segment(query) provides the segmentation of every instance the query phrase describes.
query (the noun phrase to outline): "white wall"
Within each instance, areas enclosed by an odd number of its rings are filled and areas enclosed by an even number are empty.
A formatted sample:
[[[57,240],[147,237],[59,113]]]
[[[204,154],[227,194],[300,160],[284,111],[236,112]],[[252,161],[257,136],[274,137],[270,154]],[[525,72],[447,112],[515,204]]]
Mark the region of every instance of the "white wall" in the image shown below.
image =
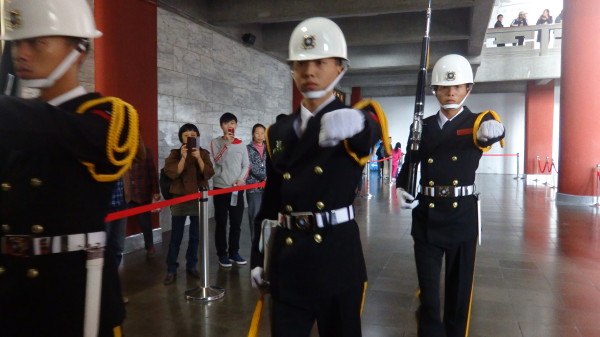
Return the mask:
[[[523,170],[524,137],[525,95],[521,93],[512,93],[508,94],[473,94],[468,97],[466,104],[473,112],[492,110],[498,113],[506,128],[506,148],[501,148],[497,143],[487,154],[514,154],[519,153],[519,169],[521,174]],[[414,96],[412,97],[376,97],[372,99],[379,102],[388,119],[389,130],[393,145],[399,141],[405,151],[414,112]],[[516,157],[490,157],[482,157],[478,173],[517,174],[517,162]],[[424,117],[437,113],[439,105],[434,96],[426,95]]]

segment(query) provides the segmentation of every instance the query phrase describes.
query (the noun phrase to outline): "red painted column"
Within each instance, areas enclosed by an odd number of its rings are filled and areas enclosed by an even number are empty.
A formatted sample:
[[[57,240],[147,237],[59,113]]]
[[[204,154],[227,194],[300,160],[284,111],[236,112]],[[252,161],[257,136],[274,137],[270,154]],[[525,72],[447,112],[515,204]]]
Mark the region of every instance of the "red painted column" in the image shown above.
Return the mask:
[[[94,15],[98,29],[103,32],[103,36],[94,41],[95,75],[95,86],[97,91],[106,96],[116,96],[133,105],[139,113],[141,134],[144,142],[152,151],[153,157],[156,161],[158,157],[158,130],[158,124],[157,111],[158,107],[157,88],[157,6],[149,2],[140,0],[95,1]],[[141,232],[136,225],[136,221],[128,221],[128,234]],[[153,216],[153,224],[157,224],[157,217]]]
[[[362,99],[361,92],[361,88],[359,87],[352,87],[351,98],[351,106],[355,106],[353,105],[357,103]]]
[[[559,168],[559,179],[558,190],[559,194],[578,196],[594,196],[594,174],[596,165],[600,162],[600,139],[599,134],[600,120],[598,116],[600,109],[600,96],[596,94],[594,89],[596,80],[600,77],[600,69],[597,56],[600,52],[600,41],[595,30],[589,28],[597,26],[600,21],[600,13],[597,0],[564,1],[564,14],[562,46],[561,93]]]
[[[526,101],[525,130],[525,149],[524,153],[526,174],[535,174],[538,163],[535,157],[540,156],[542,170],[547,157],[552,157],[553,120],[554,102],[554,80],[545,85],[536,85],[534,81],[529,81],[527,85]]]

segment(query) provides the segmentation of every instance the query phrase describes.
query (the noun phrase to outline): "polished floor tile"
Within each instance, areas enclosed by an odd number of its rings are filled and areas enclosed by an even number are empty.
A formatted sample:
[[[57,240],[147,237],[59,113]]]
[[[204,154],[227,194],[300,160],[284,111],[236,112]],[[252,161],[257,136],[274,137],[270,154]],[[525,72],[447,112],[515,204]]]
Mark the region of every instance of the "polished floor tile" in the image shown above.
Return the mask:
[[[555,205],[556,190],[538,182],[515,180],[513,176],[482,174],[477,177],[478,190],[482,193],[483,221],[482,246],[478,248],[472,316],[469,337],[600,337],[600,210],[593,207]],[[189,278],[181,267],[176,282],[168,287],[161,284],[166,273],[165,256],[170,233],[165,233],[156,258],[147,261],[143,250],[126,254],[121,270],[124,295],[129,297],[124,333],[128,337],[189,337],[202,336],[235,337],[246,336],[258,297],[257,292],[250,287],[249,265],[225,269],[218,266],[213,244],[213,219],[209,223],[209,284],[225,288],[225,298],[211,302],[186,301],[184,292],[198,285],[198,280]],[[369,278],[369,285],[363,313],[363,337],[416,337],[415,310],[418,304],[416,297],[417,283],[410,232],[411,213],[399,208],[392,184],[380,182],[375,174],[371,174],[369,184],[361,191],[362,195],[372,194],[372,198],[358,197],[354,205],[361,234]],[[247,224],[243,222],[240,255],[249,259],[250,243]],[[268,337],[268,300],[264,309],[259,336]],[[185,266],[184,254],[187,242],[185,237],[180,254],[180,265]]]

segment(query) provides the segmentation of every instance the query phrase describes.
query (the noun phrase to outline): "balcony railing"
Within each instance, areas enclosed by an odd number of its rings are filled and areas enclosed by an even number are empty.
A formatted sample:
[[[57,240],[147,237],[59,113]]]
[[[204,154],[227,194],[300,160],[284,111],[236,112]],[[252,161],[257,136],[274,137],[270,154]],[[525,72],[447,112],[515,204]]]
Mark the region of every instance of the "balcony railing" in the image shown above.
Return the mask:
[[[484,52],[507,52],[510,50],[504,50],[497,45],[505,44],[504,47],[511,48],[511,53],[520,50],[539,50],[539,56],[546,55],[553,52],[560,51],[562,39],[562,23],[549,25],[538,25],[519,27],[495,28],[487,29]],[[519,38],[522,38],[523,44],[518,46]]]

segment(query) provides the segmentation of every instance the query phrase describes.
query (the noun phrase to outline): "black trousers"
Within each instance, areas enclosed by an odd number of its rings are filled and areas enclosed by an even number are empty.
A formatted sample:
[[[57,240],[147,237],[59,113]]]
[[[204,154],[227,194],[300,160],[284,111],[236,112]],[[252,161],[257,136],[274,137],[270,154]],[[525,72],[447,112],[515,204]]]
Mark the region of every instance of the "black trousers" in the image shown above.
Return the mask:
[[[271,337],[308,337],[316,320],[320,337],[362,337],[361,329],[360,314],[363,298],[364,288],[363,284],[336,295],[317,299],[313,299],[308,307],[298,306],[293,304],[280,301],[274,298],[272,300],[271,323]]]
[[[237,205],[233,206],[230,205],[232,192],[213,196],[215,212],[215,220],[216,224],[215,233],[215,244],[218,256],[232,255],[238,253],[242,219],[244,210],[244,191],[239,191]],[[228,216],[229,218],[229,237],[227,240],[227,228]]]
[[[473,238],[449,248],[443,248],[415,239],[414,249],[420,292],[420,298],[421,304],[417,315],[418,337],[466,337],[467,324],[470,313],[477,239]],[[445,293],[443,322],[440,311],[440,278],[442,262],[445,255]]]

